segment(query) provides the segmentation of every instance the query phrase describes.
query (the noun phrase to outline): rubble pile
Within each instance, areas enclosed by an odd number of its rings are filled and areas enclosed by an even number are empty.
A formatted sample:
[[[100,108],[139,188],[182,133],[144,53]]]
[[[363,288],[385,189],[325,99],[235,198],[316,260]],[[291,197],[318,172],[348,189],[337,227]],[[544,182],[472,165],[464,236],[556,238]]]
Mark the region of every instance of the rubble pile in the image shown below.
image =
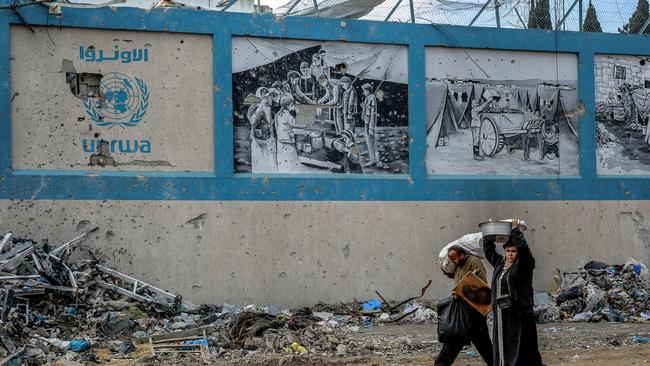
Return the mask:
[[[540,317],[547,321],[555,321],[562,320],[596,322],[602,321],[619,322],[647,322],[650,318],[650,274],[644,265],[631,258],[625,265],[611,265],[601,262],[591,261],[577,272],[567,273],[557,272],[561,287],[548,300],[544,300],[542,296],[535,296],[538,298],[536,310],[540,313]]]
[[[380,299],[349,304],[317,304],[310,308],[287,310],[274,305],[263,307],[249,305],[241,309],[229,304],[196,306],[182,300],[181,296],[165,291],[143,281],[112,269],[79,243],[94,232],[95,228],[62,245],[54,246],[47,243],[13,237],[8,232],[0,244],[0,364],[32,365],[51,364],[60,359],[79,362],[100,362],[117,359],[156,358],[171,354],[194,354],[198,357],[235,359],[253,354],[271,354],[341,356],[368,355],[381,346],[399,353],[413,346],[409,342],[387,345],[356,341],[356,334],[366,328],[399,322],[435,322],[437,317],[432,303],[418,302],[432,281],[421,290],[421,294],[393,305],[377,292]]]

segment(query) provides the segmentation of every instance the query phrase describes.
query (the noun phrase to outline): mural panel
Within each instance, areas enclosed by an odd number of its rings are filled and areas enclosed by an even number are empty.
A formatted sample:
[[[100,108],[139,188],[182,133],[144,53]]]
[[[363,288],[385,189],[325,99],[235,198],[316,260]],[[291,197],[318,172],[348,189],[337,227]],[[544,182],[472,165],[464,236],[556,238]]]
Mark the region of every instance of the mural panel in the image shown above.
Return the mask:
[[[436,47],[426,49],[427,139],[426,165],[429,174],[446,175],[454,174],[473,175],[575,175],[579,174],[578,157],[578,135],[577,116],[574,112],[577,105],[577,55],[563,54],[490,50],[476,50]]]
[[[403,46],[295,40],[281,40],[245,37],[236,37],[232,39],[233,81],[234,164],[236,173],[348,173],[369,174],[378,173],[407,174],[409,157],[407,67],[407,48]]]
[[[214,172],[213,59],[212,36],[204,35],[49,27],[34,27],[35,33],[22,26],[11,26],[12,164],[14,169],[108,170],[203,172]]]
[[[595,75],[597,138],[597,166],[598,174],[605,175],[650,175],[650,135],[648,131],[648,117],[650,113],[650,58],[638,56],[595,55]]]

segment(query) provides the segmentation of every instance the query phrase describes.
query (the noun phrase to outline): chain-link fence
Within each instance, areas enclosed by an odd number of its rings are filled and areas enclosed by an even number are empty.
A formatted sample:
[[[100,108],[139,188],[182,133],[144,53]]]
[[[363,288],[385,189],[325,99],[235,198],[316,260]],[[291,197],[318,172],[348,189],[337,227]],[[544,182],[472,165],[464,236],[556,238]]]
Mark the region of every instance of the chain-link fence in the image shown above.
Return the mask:
[[[210,10],[242,12],[272,12],[279,15],[371,20],[382,21],[444,24],[466,26],[516,28],[520,29],[537,28],[552,30],[575,31],[600,31],[610,33],[639,33],[650,34],[650,18],[648,0],[124,0],[123,6],[151,7],[192,6]],[[77,2],[90,3],[97,2],[102,3],[108,0],[71,0]]]
[[[646,27],[645,33],[650,33],[648,7],[647,0],[515,0],[462,0],[458,1],[448,0],[291,0],[284,4],[273,7],[275,13],[297,16],[313,16],[337,18],[354,18],[381,21],[427,23],[527,29],[528,28],[555,29],[567,31],[599,31],[611,33],[639,33]]]

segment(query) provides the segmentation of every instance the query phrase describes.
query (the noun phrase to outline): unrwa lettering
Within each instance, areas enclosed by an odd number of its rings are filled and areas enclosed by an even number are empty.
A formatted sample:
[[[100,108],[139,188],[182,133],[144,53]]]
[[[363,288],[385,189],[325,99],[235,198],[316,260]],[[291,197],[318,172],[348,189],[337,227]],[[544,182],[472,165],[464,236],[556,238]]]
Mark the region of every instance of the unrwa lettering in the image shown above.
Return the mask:
[[[109,141],[110,152],[113,153],[117,152],[127,154],[142,153],[147,154],[151,154],[151,142],[148,140],[139,140],[135,139],[133,140],[113,140]],[[101,140],[92,140],[82,139],[82,145],[83,151],[87,153],[92,153],[96,152]]]

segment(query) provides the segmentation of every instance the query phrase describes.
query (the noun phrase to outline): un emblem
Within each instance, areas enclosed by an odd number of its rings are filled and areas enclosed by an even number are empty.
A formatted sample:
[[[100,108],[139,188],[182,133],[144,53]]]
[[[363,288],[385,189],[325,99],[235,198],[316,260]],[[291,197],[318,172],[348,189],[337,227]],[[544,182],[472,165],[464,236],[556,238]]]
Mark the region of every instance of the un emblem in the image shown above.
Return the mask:
[[[103,102],[98,98],[88,98],[83,101],[87,114],[96,125],[114,127],[112,126],[129,127],[136,126],[145,116],[149,103],[149,96],[148,89],[143,80],[136,77],[133,80],[123,74],[114,72],[103,75],[100,87],[100,92],[104,97]]]

